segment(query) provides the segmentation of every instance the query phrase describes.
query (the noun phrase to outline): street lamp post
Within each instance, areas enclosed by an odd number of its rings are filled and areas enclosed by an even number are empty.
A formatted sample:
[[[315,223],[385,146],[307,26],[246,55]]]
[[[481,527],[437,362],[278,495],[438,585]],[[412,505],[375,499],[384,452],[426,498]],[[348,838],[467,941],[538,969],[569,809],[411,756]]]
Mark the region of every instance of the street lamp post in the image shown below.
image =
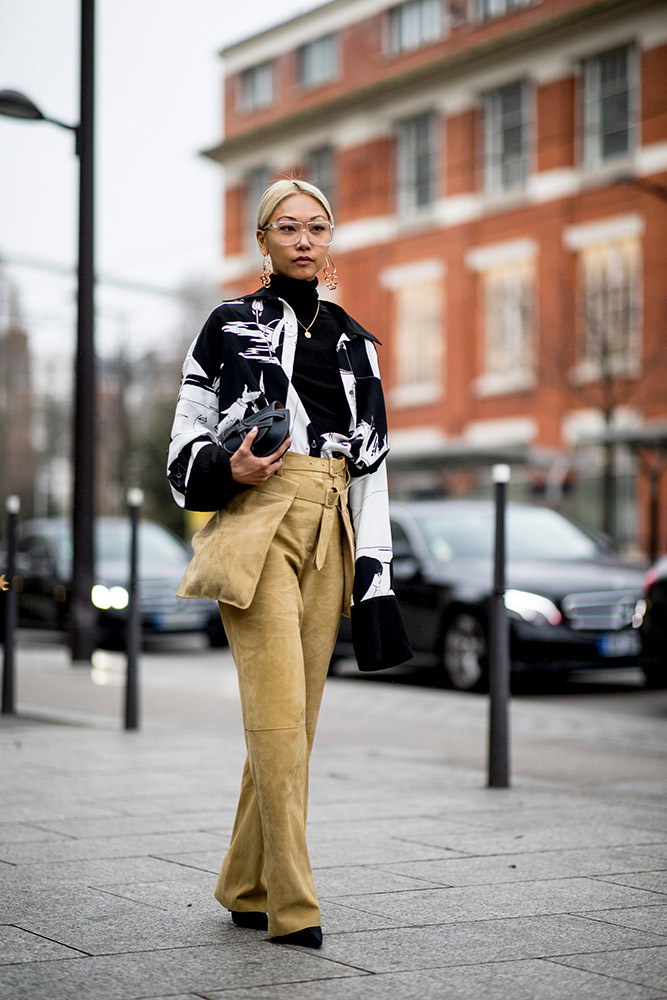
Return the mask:
[[[80,175],[79,190],[79,217],[77,323],[73,463],[74,467],[72,517],[73,545],[71,612],[71,650],[73,662],[90,661],[94,647],[95,610],[90,599],[94,578],[95,448],[96,404],[96,365],[94,339],[94,62],[95,55],[94,32],[95,0],[81,0],[81,36],[80,123],[75,126],[47,116],[25,95],[11,90],[0,92],[0,114],[28,120],[46,121],[75,132]]]

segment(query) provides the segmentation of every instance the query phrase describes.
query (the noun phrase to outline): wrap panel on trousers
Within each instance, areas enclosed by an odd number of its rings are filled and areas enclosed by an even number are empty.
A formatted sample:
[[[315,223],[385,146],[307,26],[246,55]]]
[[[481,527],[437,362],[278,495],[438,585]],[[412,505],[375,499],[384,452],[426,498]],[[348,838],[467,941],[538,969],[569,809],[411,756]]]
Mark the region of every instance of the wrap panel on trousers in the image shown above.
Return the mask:
[[[321,459],[287,452],[283,459],[283,467],[261,486],[252,487],[236,496],[222,509],[214,513],[204,527],[193,536],[192,543],[194,554],[177,592],[180,597],[210,599],[242,609],[250,607],[272,541],[279,526],[296,497],[322,503],[321,497],[303,478],[299,482],[298,471],[313,472],[324,462],[331,475],[339,475],[346,466],[345,459]],[[324,498],[324,511],[320,529],[316,559],[320,569],[332,527],[339,515],[343,522],[344,536],[344,569],[345,577],[343,613],[349,617],[354,573],[354,534],[346,499],[340,487],[328,490]],[[295,476],[290,480],[290,470]]]
[[[347,472],[345,461],[290,455],[282,472],[298,486],[295,497],[274,532],[252,600],[247,609],[220,602],[222,618],[237,668],[247,751],[239,801],[230,846],[223,863],[215,893],[217,900],[230,910],[268,912],[270,936],[286,934],[320,924],[320,913],[309,858],[306,837],[309,762],[323,690],[343,604],[345,554],[350,548],[347,525]]]

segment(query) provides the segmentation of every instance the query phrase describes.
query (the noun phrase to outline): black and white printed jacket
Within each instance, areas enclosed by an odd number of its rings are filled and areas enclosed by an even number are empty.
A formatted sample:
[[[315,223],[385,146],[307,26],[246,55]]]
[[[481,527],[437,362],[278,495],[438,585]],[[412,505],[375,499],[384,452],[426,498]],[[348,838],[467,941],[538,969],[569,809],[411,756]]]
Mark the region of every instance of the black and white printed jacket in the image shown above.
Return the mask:
[[[349,432],[317,435],[291,381],[298,331],[296,316],[290,305],[270,290],[262,290],[235,300],[224,302],[213,311],[185,357],[168,458],[168,476],[176,503],[189,510],[218,510],[245,487],[232,480],[228,454],[217,442],[235,421],[275,401],[288,408],[292,416],[290,452],[325,457],[346,456],[351,475],[349,502],[355,534],[355,577],[352,598],[352,632],[358,663],[362,670],[378,669],[402,662],[412,656],[392,586],[392,553],[385,460],[388,450],[386,414],[375,346],[378,341],[340,307],[327,301],[327,307],[339,322],[341,331],[337,351],[340,373],[350,411]]]

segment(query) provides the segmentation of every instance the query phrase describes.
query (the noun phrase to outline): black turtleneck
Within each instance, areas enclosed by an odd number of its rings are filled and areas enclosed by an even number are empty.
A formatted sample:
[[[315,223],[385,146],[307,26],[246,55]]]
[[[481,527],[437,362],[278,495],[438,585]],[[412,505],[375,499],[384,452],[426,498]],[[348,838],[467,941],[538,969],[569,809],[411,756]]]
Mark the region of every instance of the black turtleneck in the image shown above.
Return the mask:
[[[292,379],[293,384],[317,433],[336,432],[345,434],[349,431],[350,412],[341,378],[336,352],[336,346],[341,334],[340,326],[324,301],[319,300],[317,292],[317,278],[310,281],[271,274],[271,290],[292,307],[299,322],[297,342]],[[319,301],[320,307],[316,320],[310,328],[311,338],[305,336],[304,327],[308,327],[316,313]]]

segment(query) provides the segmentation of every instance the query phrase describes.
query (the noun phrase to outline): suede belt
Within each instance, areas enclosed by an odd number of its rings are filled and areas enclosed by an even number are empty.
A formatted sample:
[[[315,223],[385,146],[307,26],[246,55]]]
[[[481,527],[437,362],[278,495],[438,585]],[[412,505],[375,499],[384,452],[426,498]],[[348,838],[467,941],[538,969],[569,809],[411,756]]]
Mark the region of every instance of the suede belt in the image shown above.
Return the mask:
[[[342,484],[329,487],[324,483],[316,484],[298,478],[298,490],[294,498],[322,505],[323,509],[314,557],[314,563],[317,570],[321,569],[324,564],[336,516],[335,511],[338,510],[344,522],[347,533],[351,533],[351,525],[347,499],[349,484],[346,480],[346,476],[338,475],[333,478]],[[289,469],[285,478],[289,479]]]

